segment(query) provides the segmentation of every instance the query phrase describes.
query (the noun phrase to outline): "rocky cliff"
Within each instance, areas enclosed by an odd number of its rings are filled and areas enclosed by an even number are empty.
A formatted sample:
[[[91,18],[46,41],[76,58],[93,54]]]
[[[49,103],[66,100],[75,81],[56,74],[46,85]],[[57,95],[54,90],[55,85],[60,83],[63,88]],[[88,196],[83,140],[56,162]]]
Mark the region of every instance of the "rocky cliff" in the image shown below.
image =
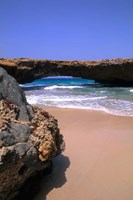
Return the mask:
[[[121,84],[124,85],[129,84],[133,85],[133,59],[115,59],[109,60],[87,61],[57,61],[45,60],[27,59],[21,58],[19,59],[0,59],[0,66],[6,69],[10,75],[14,76],[16,80],[20,83],[23,83],[30,82],[38,78],[45,77],[43,76],[63,75],[86,78],[93,79],[97,81],[108,83],[113,83],[121,85]]]
[[[61,135],[58,127],[57,120],[42,109],[41,108],[33,107],[26,102],[25,96],[23,92],[13,77],[9,76],[4,69],[0,68],[0,199],[5,200],[14,199],[14,197],[18,192],[19,189],[28,178],[34,175],[34,174],[47,168],[51,159],[61,153],[64,149],[64,143],[62,135]]]

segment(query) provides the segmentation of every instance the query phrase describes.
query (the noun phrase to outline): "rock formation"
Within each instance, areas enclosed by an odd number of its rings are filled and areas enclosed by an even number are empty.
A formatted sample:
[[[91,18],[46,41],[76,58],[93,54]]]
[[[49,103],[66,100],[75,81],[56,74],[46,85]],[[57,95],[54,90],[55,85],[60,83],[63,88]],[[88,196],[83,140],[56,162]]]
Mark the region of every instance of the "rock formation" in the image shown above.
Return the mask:
[[[0,66],[6,69],[10,75],[14,76],[16,80],[20,83],[23,83],[30,82],[38,78],[41,78],[47,76],[64,75],[78,77],[93,79],[100,82],[108,83],[112,83],[121,85],[126,85],[128,84],[133,85],[133,59],[115,59],[109,60],[87,61],[57,61],[45,60],[27,59],[22,58],[18,59],[0,59]]]
[[[49,164],[50,159],[56,156],[61,153],[64,149],[64,143],[63,138],[58,129],[57,120],[42,109],[41,108],[33,107],[26,102],[25,96],[23,92],[13,77],[9,76],[4,69],[0,68],[0,199],[5,200],[14,199],[14,197],[18,192],[18,190],[27,179],[36,173],[46,168]]]

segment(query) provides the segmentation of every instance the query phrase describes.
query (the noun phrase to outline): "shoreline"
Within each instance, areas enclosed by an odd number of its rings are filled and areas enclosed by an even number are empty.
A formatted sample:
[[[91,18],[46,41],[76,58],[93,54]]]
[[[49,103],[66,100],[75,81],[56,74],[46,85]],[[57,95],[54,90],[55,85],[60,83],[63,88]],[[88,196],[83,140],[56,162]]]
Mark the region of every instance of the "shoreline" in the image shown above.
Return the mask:
[[[133,118],[133,115],[122,115],[107,111],[108,110],[93,109],[89,108],[91,109],[79,108],[74,108],[60,107],[49,106],[48,108],[48,106],[46,107],[42,105],[38,104],[30,104],[33,106],[37,106],[42,108],[49,112],[50,110],[54,111],[52,110],[71,110],[75,111],[73,110],[77,111],[75,110],[84,111],[91,112],[95,112],[99,113],[99,112],[104,114],[104,113],[108,115],[120,117],[126,117]]]
[[[94,200],[98,199],[99,200],[133,200],[133,192],[132,188],[133,182],[133,133],[133,118],[129,117],[110,115],[104,112],[73,109],[49,108],[43,108],[55,117],[58,121],[60,131],[63,135],[66,143],[66,149],[63,154],[53,159],[54,169],[50,177],[44,178],[41,182],[40,192],[36,196],[34,200],[59,200],[57,199],[66,200],[75,200],[79,199],[87,200],[89,199]]]

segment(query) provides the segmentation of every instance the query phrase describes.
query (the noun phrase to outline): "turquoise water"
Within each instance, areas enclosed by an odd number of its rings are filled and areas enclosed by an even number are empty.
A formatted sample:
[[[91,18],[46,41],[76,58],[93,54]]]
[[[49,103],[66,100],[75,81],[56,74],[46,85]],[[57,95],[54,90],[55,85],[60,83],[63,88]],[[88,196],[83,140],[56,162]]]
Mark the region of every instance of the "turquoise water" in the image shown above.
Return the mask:
[[[87,109],[100,110],[117,115],[126,116],[133,116],[133,87],[105,87],[99,83],[97,83],[93,80],[84,79],[80,78],[66,77],[62,77],[56,76],[58,77],[49,77],[37,80],[33,82],[22,85],[20,86],[24,89],[27,99],[27,101],[32,104],[39,104],[48,107],[74,108]]]

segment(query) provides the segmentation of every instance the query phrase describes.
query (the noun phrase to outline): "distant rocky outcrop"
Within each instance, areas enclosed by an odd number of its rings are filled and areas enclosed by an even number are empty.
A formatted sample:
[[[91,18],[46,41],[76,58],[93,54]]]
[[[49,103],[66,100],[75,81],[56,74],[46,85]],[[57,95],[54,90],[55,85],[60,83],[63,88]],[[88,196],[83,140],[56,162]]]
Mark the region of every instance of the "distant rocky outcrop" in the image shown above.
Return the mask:
[[[27,59],[22,58],[18,59],[0,59],[0,66],[6,69],[10,75],[14,76],[16,80],[20,83],[23,83],[30,82],[38,78],[41,78],[47,76],[64,75],[78,77],[93,79],[100,82],[105,83],[110,83],[118,85],[133,85],[133,59],[116,59],[108,60],[86,61],[60,61],[30,59]]]
[[[14,197],[18,192],[19,189],[28,178],[34,175],[34,174],[47,168],[51,159],[61,153],[64,149],[64,143],[62,135],[61,135],[58,127],[57,120],[42,109],[37,107],[33,107],[26,102],[25,96],[23,92],[13,77],[9,76],[5,70],[0,67],[0,199],[5,200],[14,199]]]

